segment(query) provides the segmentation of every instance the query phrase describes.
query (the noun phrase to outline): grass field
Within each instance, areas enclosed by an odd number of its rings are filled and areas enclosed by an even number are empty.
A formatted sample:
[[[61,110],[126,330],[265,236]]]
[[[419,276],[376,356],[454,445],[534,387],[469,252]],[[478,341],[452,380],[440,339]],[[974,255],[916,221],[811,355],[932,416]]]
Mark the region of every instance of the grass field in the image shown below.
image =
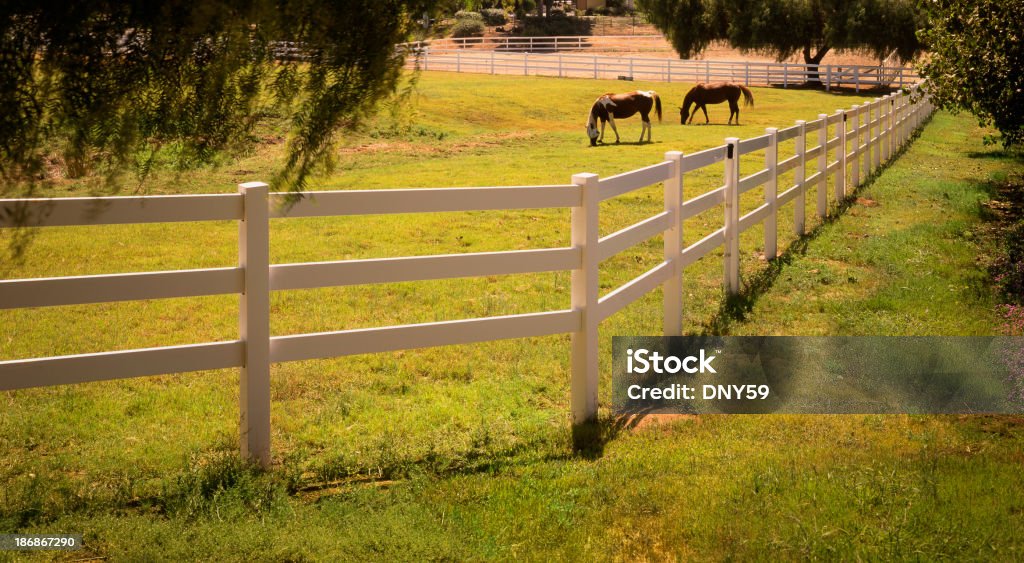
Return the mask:
[[[572,452],[568,425],[568,335],[277,365],[272,370],[275,470],[265,475],[237,462],[237,372],[222,371],[0,393],[0,531],[84,533],[87,549],[68,558],[353,559],[745,558],[1022,558],[1024,481],[1020,474],[1024,420],[1011,417],[801,416],[709,416],[630,431],[603,416],[603,447],[581,454]],[[1020,161],[983,145],[972,120],[939,114],[909,151],[858,194],[862,200],[800,241],[780,222],[781,246],[794,248],[769,269],[760,257],[759,230],[742,237],[745,298],[723,307],[720,252],[686,270],[684,327],[688,333],[943,335],[995,334],[1000,323],[985,268],[994,243],[979,235],[993,183],[1020,171]],[[631,83],[630,88],[655,88],[665,100],[665,122],[654,126],[654,144],[633,145],[640,121],[619,121],[623,145],[589,148],[582,125],[595,96],[625,85],[600,81],[426,74],[408,106],[384,114],[338,148],[338,167],[318,189],[558,184],[580,171],[608,175],[660,161],[665,150],[694,151],[720,144],[726,136],[750,137],[868,99],[809,91],[755,89],[756,106],[743,110],[743,126],[727,127],[721,106],[710,109],[714,125],[681,127],[676,109],[688,85]],[[569,245],[568,211],[531,211],[273,221],[271,259],[276,263]],[[558,273],[276,293],[271,301],[273,335],[567,308],[569,275]],[[0,360],[237,338],[237,298],[209,297],[0,312]],[[5,278],[231,266],[237,255],[234,223],[48,229],[37,232],[23,264],[4,267]],[[238,182],[268,179],[282,152],[279,130],[265,129],[259,149],[212,172],[153,177],[150,193],[233,193]],[[661,298],[657,291],[602,324],[602,404],[607,404],[611,335],[659,333]],[[659,186],[602,205],[602,235],[660,210]],[[654,241],[602,264],[602,294],[660,262],[660,242]],[[719,185],[721,167],[686,179],[688,197]],[[718,227],[714,210],[683,226],[689,242]],[[80,195],[87,187],[58,181],[50,195]],[[753,171],[758,154],[742,162]]]

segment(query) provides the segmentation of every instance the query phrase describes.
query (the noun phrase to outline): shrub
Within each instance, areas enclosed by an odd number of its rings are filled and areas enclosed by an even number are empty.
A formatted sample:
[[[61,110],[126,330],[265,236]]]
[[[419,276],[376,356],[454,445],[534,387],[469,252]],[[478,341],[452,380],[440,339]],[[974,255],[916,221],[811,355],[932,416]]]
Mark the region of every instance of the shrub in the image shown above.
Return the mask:
[[[482,20],[468,19],[459,19],[452,29],[452,37],[458,38],[471,37],[482,37],[486,29]]]
[[[486,25],[493,26],[503,25],[507,23],[507,18],[504,10],[495,8],[481,10],[481,14]]]
[[[463,21],[478,21],[482,23],[484,21],[484,17],[480,13],[476,12],[460,10],[455,15],[456,20],[460,22]]]
[[[558,12],[554,12],[548,17],[528,17],[523,20],[523,36],[563,36],[590,35],[592,23],[588,20],[568,16]]]

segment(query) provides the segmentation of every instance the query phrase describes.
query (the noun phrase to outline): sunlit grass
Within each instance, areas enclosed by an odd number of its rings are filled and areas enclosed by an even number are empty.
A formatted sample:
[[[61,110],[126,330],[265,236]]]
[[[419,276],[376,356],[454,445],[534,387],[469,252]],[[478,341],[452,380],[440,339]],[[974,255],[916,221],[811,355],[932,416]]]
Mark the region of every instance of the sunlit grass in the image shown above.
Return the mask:
[[[274,472],[265,476],[237,464],[238,373],[230,370],[0,393],[0,532],[84,531],[91,554],[112,558],[325,559],[776,558],[866,559],[963,557],[1019,559],[1022,539],[1021,421],[1007,418],[714,416],[631,432],[607,423],[604,449],[590,457],[572,453],[568,422],[569,336],[556,336],[282,364],[272,366]],[[859,195],[879,205],[857,205],[798,245],[738,316],[723,305],[721,251],[685,270],[684,331],[748,334],[989,334],[997,325],[982,269],[973,259],[988,248],[969,237],[988,178],[1014,163],[965,157],[980,146],[970,119],[939,115],[919,142]],[[679,126],[675,107],[689,85],[425,73],[412,108],[379,118],[338,146],[338,168],[313,187],[335,189],[564,184],[578,171],[610,175],[660,161],[666,150],[694,151],[721,144],[728,135],[747,138],[867,99],[808,91],[755,89],[756,106],[743,109],[743,126]],[[271,260],[278,263],[569,246],[568,209],[272,220]],[[279,292],[272,295],[272,334],[279,335],[568,308],[568,272]],[[237,339],[237,296],[0,311],[0,360]],[[231,266],[237,261],[237,226],[221,223],[39,229],[23,264],[4,273],[6,278],[56,276]],[[650,88],[664,96],[666,114],[650,145],[631,145],[640,128],[637,119],[619,121],[623,145],[589,148],[584,132],[584,116],[596,96],[606,91]],[[157,174],[150,193],[230,193],[239,182],[269,179],[284,149],[270,130],[267,142],[251,156],[216,170],[178,178]],[[601,324],[602,405],[608,405],[611,336],[660,333],[662,296],[657,290]],[[607,234],[662,210],[660,185],[601,204],[601,233]],[[660,239],[627,251],[601,265],[602,295],[661,261]],[[767,274],[759,226],[741,238],[743,279],[748,289]],[[683,235],[690,244],[722,225],[720,208],[686,222]],[[687,198],[721,185],[722,165],[686,177]],[[795,242],[790,203],[780,211],[780,250]],[[764,197],[760,189],[744,194],[743,209],[753,209]],[[743,158],[744,175],[761,167],[762,153]],[[806,205],[808,229],[816,228],[813,191]],[[720,105],[710,110],[713,123],[724,123],[728,113]],[[79,194],[70,182],[55,195]],[[792,140],[781,146],[782,159],[792,153]]]

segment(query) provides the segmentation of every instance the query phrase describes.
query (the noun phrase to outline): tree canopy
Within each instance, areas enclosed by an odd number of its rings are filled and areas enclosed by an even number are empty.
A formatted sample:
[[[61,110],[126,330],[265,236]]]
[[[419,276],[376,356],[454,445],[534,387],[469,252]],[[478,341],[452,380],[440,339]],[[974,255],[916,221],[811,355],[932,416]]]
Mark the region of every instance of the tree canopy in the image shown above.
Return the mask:
[[[277,186],[298,189],[328,157],[336,129],[355,124],[384,96],[395,90],[404,60],[394,52],[396,43],[407,41],[419,17],[434,4],[434,0],[218,0],[207,2],[180,0],[88,0],[73,2],[46,0],[11,0],[0,6],[0,174],[1,195],[30,192],[44,176],[49,161],[60,160],[70,176],[88,175],[103,178],[107,186],[116,185],[121,174],[132,170],[144,176],[159,156],[181,169],[212,162],[225,151],[253,144],[252,127],[267,115],[282,115],[291,125],[286,162],[275,178]]]
[[[902,61],[910,60],[921,47],[916,37],[919,16],[913,0],[638,0],[639,8],[647,13],[652,23],[666,35],[682,58],[689,58],[703,50],[713,41],[724,40],[737,49],[774,55],[779,61],[801,52],[807,64],[818,64],[829,51],[866,51],[881,59],[895,50]]]
[[[927,3],[928,25],[921,35],[928,47],[929,56],[920,71],[928,80],[927,89],[937,107],[954,110],[966,110],[978,117],[982,126],[994,126],[1001,134],[1004,146],[1020,145],[1024,138],[1024,0],[978,0],[968,3],[951,0],[934,0]]]

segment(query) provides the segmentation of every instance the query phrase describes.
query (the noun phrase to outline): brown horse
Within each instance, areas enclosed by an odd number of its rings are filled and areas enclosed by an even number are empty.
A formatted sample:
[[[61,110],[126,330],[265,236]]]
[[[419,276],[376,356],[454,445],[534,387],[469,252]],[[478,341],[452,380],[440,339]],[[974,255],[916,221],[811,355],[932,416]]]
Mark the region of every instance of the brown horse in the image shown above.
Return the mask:
[[[728,100],[730,108],[729,124],[732,124],[733,114],[736,118],[736,124],[739,125],[739,108],[738,101],[742,93],[746,107],[754,104],[753,94],[746,86],[725,82],[719,83],[705,84],[701,83],[692,88],[685,96],[684,103],[680,110],[681,124],[686,124],[688,115],[690,124],[698,109],[703,110],[707,124],[709,120],[706,108],[707,103],[716,104]],[[692,104],[696,104],[691,115],[689,111]]]
[[[635,91],[623,94],[604,94],[596,100],[591,109],[587,123],[587,131],[591,146],[595,146],[599,141],[603,142],[604,131],[606,123],[610,122],[616,137],[616,143],[619,143],[619,137],[615,123],[615,118],[627,118],[639,112],[642,120],[642,127],[639,142],[643,142],[644,132],[647,131],[647,141],[651,143],[651,123],[649,117],[652,107],[656,110],[658,118],[660,123],[662,116],[661,100],[655,91]],[[597,120],[601,121],[600,135],[597,126]]]

